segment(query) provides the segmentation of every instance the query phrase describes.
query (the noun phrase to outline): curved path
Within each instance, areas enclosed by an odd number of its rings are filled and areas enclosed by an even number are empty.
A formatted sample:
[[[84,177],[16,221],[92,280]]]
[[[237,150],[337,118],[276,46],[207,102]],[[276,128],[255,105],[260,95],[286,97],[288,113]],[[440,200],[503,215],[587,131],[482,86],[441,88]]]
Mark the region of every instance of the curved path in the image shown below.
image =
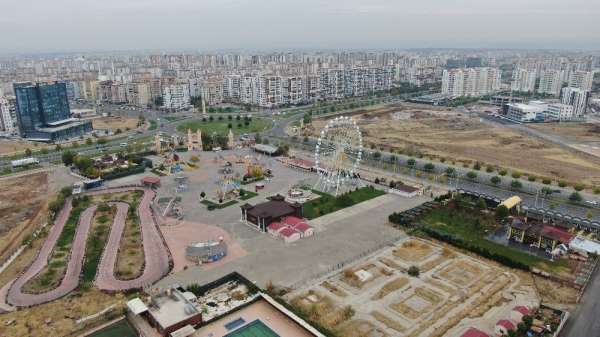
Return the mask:
[[[118,206],[118,211],[111,229],[110,235],[99,266],[96,276],[95,284],[99,289],[111,291],[117,291],[135,288],[141,288],[150,285],[158,280],[168,273],[170,269],[169,253],[154,220],[150,205],[155,195],[153,191],[149,189],[144,189],[144,194],[137,211],[140,222],[145,261],[144,268],[142,275],[137,278],[130,280],[120,280],[115,277],[115,270],[120,242],[124,229],[128,206],[127,204],[120,203]]]
[[[150,206],[155,194],[152,190],[140,187],[121,187],[94,191],[86,195],[94,195],[125,192],[136,190],[145,192],[137,210],[140,221],[145,258],[145,267],[142,275],[138,278],[126,281],[119,280],[114,277],[114,269],[129,204],[121,202],[110,203],[118,206],[108,242],[104,249],[101,262],[98,269],[95,284],[102,290],[116,291],[147,286],[157,281],[168,273],[170,269],[170,254],[154,221]],[[81,213],[72,246],[66,272],[58,287],[46,292],[38,294],[26,293],[22,291],[23,286],[42,271],[47,266],[48,261],[72,210],[72,199],[68,198],[63,208],[59,213],[37,257],[27,270],[18,277],[9,289],[7,296],[7,302],[13,306],[24,307],[36,305],[60,298],[77,288],[83,264],[86,244],[93,217],[97,206],[91,206]]]

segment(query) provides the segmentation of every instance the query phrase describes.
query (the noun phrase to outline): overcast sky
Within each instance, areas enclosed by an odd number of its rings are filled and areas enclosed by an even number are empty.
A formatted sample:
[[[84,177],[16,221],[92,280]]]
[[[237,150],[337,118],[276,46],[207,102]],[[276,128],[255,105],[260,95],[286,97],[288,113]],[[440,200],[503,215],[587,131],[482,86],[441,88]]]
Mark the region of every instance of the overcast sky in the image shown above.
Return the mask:
[[[538,48],[565,49],[569,48],[600,49],[600,0],[293,0],[0,0],[0,52],[45,51],[127,50],[146,49],[172,50],[181,49],[208,51],[227,49],[271,50],[297,48],[401,48],[444,47],[467,48]]]

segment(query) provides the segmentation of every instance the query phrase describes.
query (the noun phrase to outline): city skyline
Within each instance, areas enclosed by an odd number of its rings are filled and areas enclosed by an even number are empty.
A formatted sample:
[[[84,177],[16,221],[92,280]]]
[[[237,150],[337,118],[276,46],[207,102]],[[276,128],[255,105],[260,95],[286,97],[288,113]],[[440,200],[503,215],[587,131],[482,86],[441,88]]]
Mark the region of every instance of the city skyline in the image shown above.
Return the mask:
[[[35,0],[27,2],[14,1],[3,5],[6,14],[0,20],[0,29],[11,34],[4,34],[0,53],[18,53],[123,50],[186,50],[209,51],[235,49],[269,50],[286,49],[336,49],[476,48],[559,49],[591,49],[600,44],[600,36],[594,33],[600,29],[600,24],[593,18],[600,13],[600,4],[587,0],[579,0],[566,3],[558,1],[477,1],[463,0],[450,3],[438,0],[407,4],[384,0],[372,1],[368,5],[357,1],[334,1],[274,2],[266,0],[252,1],[205,1],[201,3],[185,0],[171,2],[130,0],[120,1],[87,2],[82,7],[81,2],[62,0],[48,3]]]

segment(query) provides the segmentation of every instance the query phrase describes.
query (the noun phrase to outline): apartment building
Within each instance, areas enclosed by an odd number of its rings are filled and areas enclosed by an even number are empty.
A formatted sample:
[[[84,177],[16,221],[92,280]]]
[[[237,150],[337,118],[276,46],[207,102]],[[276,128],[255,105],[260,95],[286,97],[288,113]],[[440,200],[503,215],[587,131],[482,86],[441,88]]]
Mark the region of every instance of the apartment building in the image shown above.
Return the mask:
[[[587,108],[587,104],[589,99],[589,91],[586,91],[579,88],[566,87],[561,90],[561,104],[571,105],[573,108],[573,118],[581,118],[585,116]]]
[[[0,131],[7,134],[13,134],[18,131],[17,124],[17,118],[15,108],[15,99],[13,98],[0,97]]]
[[[568,85],[569,87],[578,88],[585,91],[591,91],[593,82],[594,73],[590,71],[573,71],[569,74]]]
[[[574,115],[573,114],[573,107],[574,106],[560,103],[554,103],[547,106],[546,115],[546,119],[551,120],[564,121],[573,119]]]
[[[555,96],[559,96],[562,86],[563,76],[563,72],[559,70],[550,69],[548,70],[543,70],[540,74],[540,80],[538,89],[538,93],[551,95]]]
[[[288,76],[283,78],[282,84],[283,98],[283,104],[291,104],[293,105],[302,103],[305,99],[305,96],[303,92],[304,86],[304,78],[301,76]]]
[[[186,109],[190,107],[190,101],[189,88],[188,84],[172,84],[163,87],[162,95],[163,101],[163,107],[167,109],[176,110],[181,110]]]
[[[127,103],[133,105],[143,107],[147,106],[152,102],[150,92],[150,86],[146,83],[127,83],[125,86]]]
[[[518,68],[513,71],[512,77],[511,88],[512,91],[521,92],[535,92],[535,87],[537,76],[537,70],[531,70],[520,68]]]
[[[492,93],[500,89],[500,84],[501,74],[499,70],[495,68],[483,67],[477,68],[465,68],[444,70],[442,77],[442,93],[453,97],[470,96],[476,97]]]

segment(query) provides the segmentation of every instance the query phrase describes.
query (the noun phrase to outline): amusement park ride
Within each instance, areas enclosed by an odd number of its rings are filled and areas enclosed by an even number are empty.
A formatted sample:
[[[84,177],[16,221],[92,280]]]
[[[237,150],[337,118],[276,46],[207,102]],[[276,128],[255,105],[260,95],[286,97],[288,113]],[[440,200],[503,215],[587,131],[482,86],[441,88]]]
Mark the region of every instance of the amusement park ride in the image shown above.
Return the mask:
[[[315,164],[319,177],[314,188],[325,192],[330,192],[337,196],[350,188],[355,187],[361,184],[360,180],[357,174],[357,170],[363,155],[363,148],[362,135],[358,126],[353,119],[345,116],[341,116],[330,120],[321,131],[314,152]]]

